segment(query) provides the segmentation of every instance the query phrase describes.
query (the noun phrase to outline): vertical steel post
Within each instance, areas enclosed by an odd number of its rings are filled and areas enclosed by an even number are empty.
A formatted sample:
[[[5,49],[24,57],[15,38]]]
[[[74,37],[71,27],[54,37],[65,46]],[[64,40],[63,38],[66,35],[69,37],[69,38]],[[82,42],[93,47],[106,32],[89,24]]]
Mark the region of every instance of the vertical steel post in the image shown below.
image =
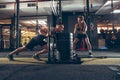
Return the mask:
[[[38,17],[38,0],[36,0],[36,34],[38,34],[38,25],[39,27],[38,22],[39,24],[38,20],[37,15]]]
[[[50,35],[48,38],[48,62],[51,63],[51,53],[50,44],[51,40],[50,42]],[[48,28],[48,32],[52,32],[50,30],[51,25],[49,23]]]
[[[62,9],[61,4],[61,0],[59,0],[59,17],[62,17]]]
[[[0,25],[0,50],[4,49],[3,48],[3,36],[2,29],[2,25]]]
[[[16,4],[17,2],[16,7],[16,47],[17,49],[20,45],[20,38],[19,34],[20,36],[19,29],[19,0],[16,0]]]
[[[15,13],[12,18],[11,16],[11,20],[10,33],[10,50],[13,50],[15,47],[14,39],[15,33]]]
[[[58,5],[58,17],[57,18],[58,22],[61,22],[62,24],[62,9],[61,4],[61,0],[59,0]]]
[[[113,4],[113,0],[111,0],[111,4],[112,12],[112,29],[114,34],[115,25],[114,27],[114,15],[113,10],[114,12]]]
[[[90,15],[89,4],[89,0],[86,0],[87,12],[87,21],[88,31],[88,35],[90,38]]]

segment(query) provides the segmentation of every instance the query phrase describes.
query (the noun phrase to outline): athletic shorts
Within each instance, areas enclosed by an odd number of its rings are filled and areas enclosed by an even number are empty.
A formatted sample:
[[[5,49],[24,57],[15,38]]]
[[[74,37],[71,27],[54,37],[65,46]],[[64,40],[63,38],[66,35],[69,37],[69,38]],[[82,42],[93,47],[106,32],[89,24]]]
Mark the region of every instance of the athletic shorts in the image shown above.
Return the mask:
[[[87,34],[76,34],[75,38],[78,38],[80,40],[84,39],[88,37]]]
[[[26,48],[31,50],[36,46],[38,45],[43,46],[47,44],[47,42],[43,40],[48,37],[42,35],[38,35],[34,37],[25,45]]]

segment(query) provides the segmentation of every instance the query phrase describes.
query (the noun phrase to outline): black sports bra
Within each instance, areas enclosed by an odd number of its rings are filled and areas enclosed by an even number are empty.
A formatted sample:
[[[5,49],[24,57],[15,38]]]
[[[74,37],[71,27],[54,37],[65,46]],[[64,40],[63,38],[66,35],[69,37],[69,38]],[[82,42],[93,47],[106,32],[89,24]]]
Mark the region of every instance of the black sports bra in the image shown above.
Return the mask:
[[[84,23],[82,23],[82,26],[79,26],[79,24],[77,24],[77,29],[75,29],[79,32],[84,30]]]

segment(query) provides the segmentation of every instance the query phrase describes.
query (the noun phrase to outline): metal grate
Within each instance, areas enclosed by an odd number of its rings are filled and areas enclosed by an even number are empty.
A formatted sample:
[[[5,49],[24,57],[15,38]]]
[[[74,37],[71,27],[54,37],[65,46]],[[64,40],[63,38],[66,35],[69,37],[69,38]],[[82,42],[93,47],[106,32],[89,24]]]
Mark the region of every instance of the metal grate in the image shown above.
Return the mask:
[[[29,7],[35,7],[37,5],[34,3],[30,3],[26,5]]]
[[[6,5],[2,5],[4,4],[0,5],[0,8],[6,8]]]

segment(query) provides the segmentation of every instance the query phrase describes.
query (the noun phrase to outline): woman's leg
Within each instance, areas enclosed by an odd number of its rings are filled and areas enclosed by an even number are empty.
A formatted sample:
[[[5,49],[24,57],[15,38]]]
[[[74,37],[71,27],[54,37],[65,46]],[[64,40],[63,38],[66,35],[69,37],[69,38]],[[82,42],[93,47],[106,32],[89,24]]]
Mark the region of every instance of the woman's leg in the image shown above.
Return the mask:
[[[89,50],[93,50],[92,49],[90,42],[88,38],[85,38],[85,42],[87,46],[88,51]]]
[[[85,42],[87,46],[88,52],[89,50],[89,55],[92,55],[92,47],[88,38],[85,38]]]
[[[73,42],[73,50],[77,49],[76,48],[76,45],[79,40],[78,38],[75,38]]]

